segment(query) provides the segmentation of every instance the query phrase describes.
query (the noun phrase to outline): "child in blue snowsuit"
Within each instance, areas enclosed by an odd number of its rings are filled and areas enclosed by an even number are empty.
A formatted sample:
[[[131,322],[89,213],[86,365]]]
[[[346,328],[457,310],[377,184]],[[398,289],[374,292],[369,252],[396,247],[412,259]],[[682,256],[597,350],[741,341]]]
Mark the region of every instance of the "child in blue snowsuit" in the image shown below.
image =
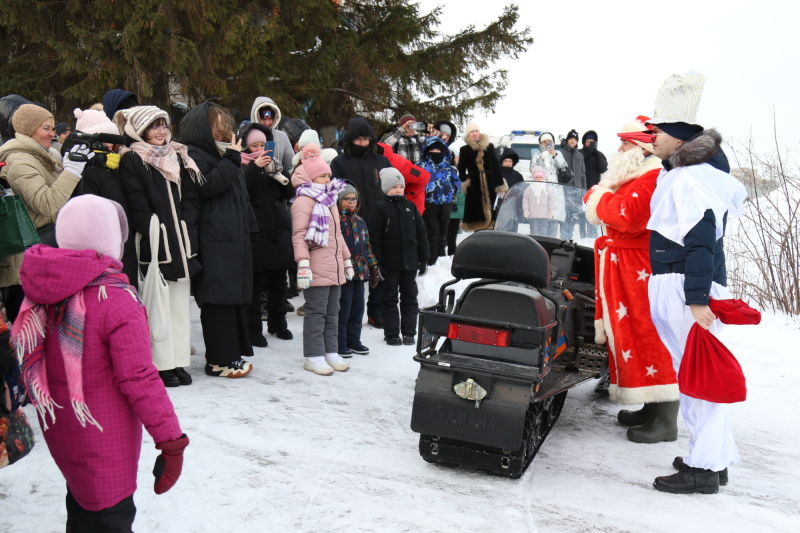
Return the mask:
[[[452,204],[461,186],[457,171],[449,162],[449,149],[442,139],[436,136],[429,136],[422,143],[423,159],[416,164],[429,172],[431,176],[425,191],[425,210],[422,216],[426,226],[429,249],[429,264],[433,265],[438,257],[446,255],[447,236]]]

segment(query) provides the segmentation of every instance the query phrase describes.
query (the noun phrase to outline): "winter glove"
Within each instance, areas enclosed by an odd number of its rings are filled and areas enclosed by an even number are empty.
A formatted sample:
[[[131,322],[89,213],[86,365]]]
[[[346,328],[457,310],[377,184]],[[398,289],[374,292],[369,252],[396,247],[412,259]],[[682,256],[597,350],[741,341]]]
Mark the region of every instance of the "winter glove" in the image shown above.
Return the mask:
[[[375,289],[383,278],[380,271],[379,267],[375,266],[370,269],[370,277],[369,284],[370,288]]]
[[[311,269],[309,260],[302,260],[298,262],[297,275],[297,285],[299,289],[303,290],[309,288],[313,281]]]
[[[427,270],[428,266],[426,262],[424,261],[423,261],[419,263],[419,276],[424,276]]]
[[[280,173],[276,173],[273,177],[277,182],[284,186],[288,184],[289,183],[289,179],[284,176],[284,175]]]
[[[87,145],[75,144],[68,152],[63,155],[62,159],[63,169],[79,177],[81,177],[84,168],[87,162],[93,158],[95,154]],[[71,153],[75,157],[83,159],[79,161],[73,161],[70,157]]]
[[[344,266],[345,276],[347,280],[347,281],[351,281],[354,277],[355,273],[354,274],[354,269],[352,265],[352,260],[348,259],[344,261]]]
[[[156,494],[163,494],[172,488],[178,480],[182,470],[184,449],[188,446],[189,440],[186,434],[182,434],[180,438],[172,441],[157,443],[155,447],[163,452],[156,459],[153,471],[155,477],[154,490]]]

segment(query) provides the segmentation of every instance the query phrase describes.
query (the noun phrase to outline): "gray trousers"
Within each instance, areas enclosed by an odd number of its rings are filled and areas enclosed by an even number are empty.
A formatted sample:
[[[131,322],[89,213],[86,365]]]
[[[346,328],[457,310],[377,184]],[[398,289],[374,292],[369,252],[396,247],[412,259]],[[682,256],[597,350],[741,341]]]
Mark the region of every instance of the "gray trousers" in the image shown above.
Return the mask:
[[[340,303],[341,286],[322,286],[313,287],[303,290],[305,301],[305,313],[303,325],[303,348],[305,357],[320,356],[338,351],[338,318]]]

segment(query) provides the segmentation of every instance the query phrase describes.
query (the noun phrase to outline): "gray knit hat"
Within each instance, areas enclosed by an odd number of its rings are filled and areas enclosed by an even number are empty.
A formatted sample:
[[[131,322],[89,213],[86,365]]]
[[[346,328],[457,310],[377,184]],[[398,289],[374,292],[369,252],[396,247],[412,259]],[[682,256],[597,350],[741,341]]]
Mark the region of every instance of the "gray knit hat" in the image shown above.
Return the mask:
[[[380,172],[381,188],[385,195],[390,189],[399,184],[405,185],[405,181],[400,171],[393,167],[383,168]]]
[[[338,194],[337,199],[337,206],[341,208],[341,203],[344,196],[351,193],[355,194],[358,199],[359,195],[357,189],[351,184],[347,184],[343,190]]]

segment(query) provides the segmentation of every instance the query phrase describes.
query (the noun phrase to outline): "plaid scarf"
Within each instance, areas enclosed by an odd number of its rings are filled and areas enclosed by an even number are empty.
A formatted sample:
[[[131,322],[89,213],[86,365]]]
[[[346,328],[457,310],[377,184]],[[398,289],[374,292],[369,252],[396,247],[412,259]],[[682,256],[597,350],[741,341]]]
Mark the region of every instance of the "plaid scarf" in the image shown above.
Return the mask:
[[[121,154],[131,150],[139,155],[146,166],[152,166],[159,170],[164,177],[169,181],[180,184],[180,166],[178,158],[183,162],[183,166],[187,169],[193,181],[201,183],[205,180],[196,164],[188,154],[188,149],[185,145],[175,142],[169,142],[163,145],[153,145],[143,142],[135,142],[127,149],[122,149]]]
[[[304,239],[315,243],[321,246],[327,246],[329,241],[329,231],[331,207],[336,205],[338,193],[347,185],[342,181],[334,178],[330,183],[326,184],[304,183],[298,186],[296,190],[297,196],[308,196],[316,201],[312,211],[308,229]]]
[[[98,300],[107,299],[106,287],[117,287],[128,291],[135,300],[142,304],[134,288],[128,283],[127,276],[121,273],[118,262],[114,262],[100,275],[72,296],[52,306],[54,310],[54,324],[48,324],[46,306],[33,303],[28,298],[24,299],[19,315],[12,328],[12,339],[21,363],[23,380],[31,402],[39,412],[45,431],[48,427],[45,414],[49,413],[53,424],[55,420],[54,407],[62,408],[51,397],[47,380],[44,341],[51,326],[58,331],[58,337],[64,363],[71,405],[79,422],[85,428],[87,422],[104,431],[92,416],[85,402],[83,391],[82,361],[86,310],[83,291],[88,287],[99,286]]]

